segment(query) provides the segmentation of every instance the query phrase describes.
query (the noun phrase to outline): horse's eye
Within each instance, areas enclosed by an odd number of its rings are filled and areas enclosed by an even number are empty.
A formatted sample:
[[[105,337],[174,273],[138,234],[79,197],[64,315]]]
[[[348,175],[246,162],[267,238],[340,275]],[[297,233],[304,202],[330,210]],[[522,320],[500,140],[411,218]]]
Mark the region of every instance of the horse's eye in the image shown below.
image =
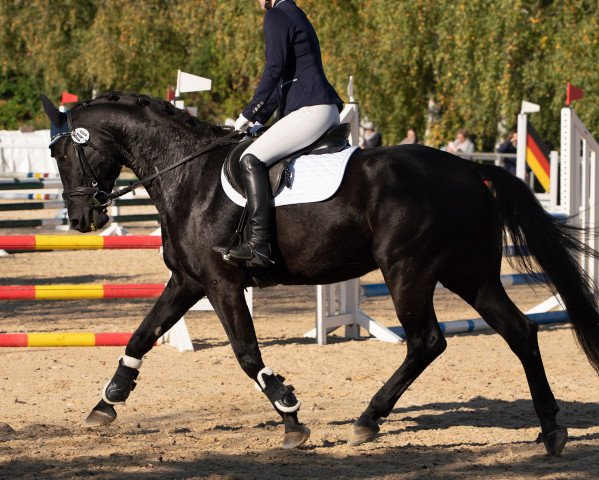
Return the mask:
[[[66,162],[67,158],[67,156],[65,155],[60,155],[62,156],[57,156],[56,159],[59,164],[64,164]]]

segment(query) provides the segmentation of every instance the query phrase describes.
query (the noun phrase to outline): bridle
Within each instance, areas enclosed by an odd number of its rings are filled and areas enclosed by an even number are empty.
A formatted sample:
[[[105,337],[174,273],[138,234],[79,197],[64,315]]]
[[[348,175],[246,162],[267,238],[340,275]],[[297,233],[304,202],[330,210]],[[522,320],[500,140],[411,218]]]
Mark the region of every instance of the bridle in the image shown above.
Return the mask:
[[[140,187],[166,172],[215,149],[237,142],[228,142],[233,138],[243,134],[234,130],[192,154],[173,164],[128,186],[112,192],[108,192],[100,187],[100,182],[94,172],[85,154],[84,147],[89,146],[105,158],[107,158],[95,144],[91,142],[89,132],[83,128],[75,128],[70,111],[67,111],[68,131],[62,132],[60,136],[69,135],[73,142],[81,168],[87,178],[91,182],[91,187],[76,187],[64,190],[62,196],[64,200],[70,199],[89,208],[106,213],[107,207],[116,199]],[[91,203],[83,201],[76,198],[87,196],[91,197]]]
[[[92,187],[76,187],[69,189],[65,189],[62,194],[64,200],[71,199],[82,205],[91,207],[93,209],[105,212],[112,201],[110,198],[110,193],[100,188],[100,183],[93,170],[84,152],[84,146],[89,146],[105,157],[100,150],[90,140],[88,131],[84,129],[75,129],[72,119],[71,112],[67,111],[68,132],[66,132],[62,135],[70,135],[74,145],[80,165],[84,174],[91,182]],[[83,202],[76,197],[91,196],[92,200],[91,205],[87,202]]]

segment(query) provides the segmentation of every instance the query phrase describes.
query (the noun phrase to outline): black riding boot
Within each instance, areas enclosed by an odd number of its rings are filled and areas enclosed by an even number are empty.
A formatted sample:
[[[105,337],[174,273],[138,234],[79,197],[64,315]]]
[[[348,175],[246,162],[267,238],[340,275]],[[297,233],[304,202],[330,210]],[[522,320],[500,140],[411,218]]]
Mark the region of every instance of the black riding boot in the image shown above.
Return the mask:
[[[243,156],[240,162],[242,181],[246,194],[250,233],[248,241],[230,249],[229,254],[232,259],[238,261],[249,261],[251,266],[266,267],[273,262],[271,258],[271,252],[269,240],[270,236],[270,214],[272,198],[267,166],[253,155],[249,154]]]

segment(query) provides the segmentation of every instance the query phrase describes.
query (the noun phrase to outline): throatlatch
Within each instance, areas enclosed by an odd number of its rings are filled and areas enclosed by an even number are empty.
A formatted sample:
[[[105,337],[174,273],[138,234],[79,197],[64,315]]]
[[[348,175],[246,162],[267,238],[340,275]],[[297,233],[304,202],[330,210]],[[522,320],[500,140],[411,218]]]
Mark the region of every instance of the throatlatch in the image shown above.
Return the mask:
[[[131,392],[136,386],[136,380],[139,374],[139,369],[143,361],[126,355],[119,357],[119,365],[114,376],[105,386],[102,395],[103,400],[110,405],[124,404]]]
[[[301,401],[293,394],[294,388],[292,385],[287,386],[283,384],[285,378],[279,375],[275,375],[272,369],[265,367],[258,373],[256,385],[257,390],[262,391],[278,410],[285,413],[292,413],[298,411],[301,405]]]

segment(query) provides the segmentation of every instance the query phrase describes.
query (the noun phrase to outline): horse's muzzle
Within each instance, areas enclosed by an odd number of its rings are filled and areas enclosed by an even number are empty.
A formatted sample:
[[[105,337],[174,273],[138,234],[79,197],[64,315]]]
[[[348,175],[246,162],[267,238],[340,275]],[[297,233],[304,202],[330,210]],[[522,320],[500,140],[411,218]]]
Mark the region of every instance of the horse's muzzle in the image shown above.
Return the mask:
[[[82,215],[77,217],[71,217],[69,221],[70,227],[72,229],[84,233],[101,229],[109,221],[109,217],[105,212],[91,209]]]

